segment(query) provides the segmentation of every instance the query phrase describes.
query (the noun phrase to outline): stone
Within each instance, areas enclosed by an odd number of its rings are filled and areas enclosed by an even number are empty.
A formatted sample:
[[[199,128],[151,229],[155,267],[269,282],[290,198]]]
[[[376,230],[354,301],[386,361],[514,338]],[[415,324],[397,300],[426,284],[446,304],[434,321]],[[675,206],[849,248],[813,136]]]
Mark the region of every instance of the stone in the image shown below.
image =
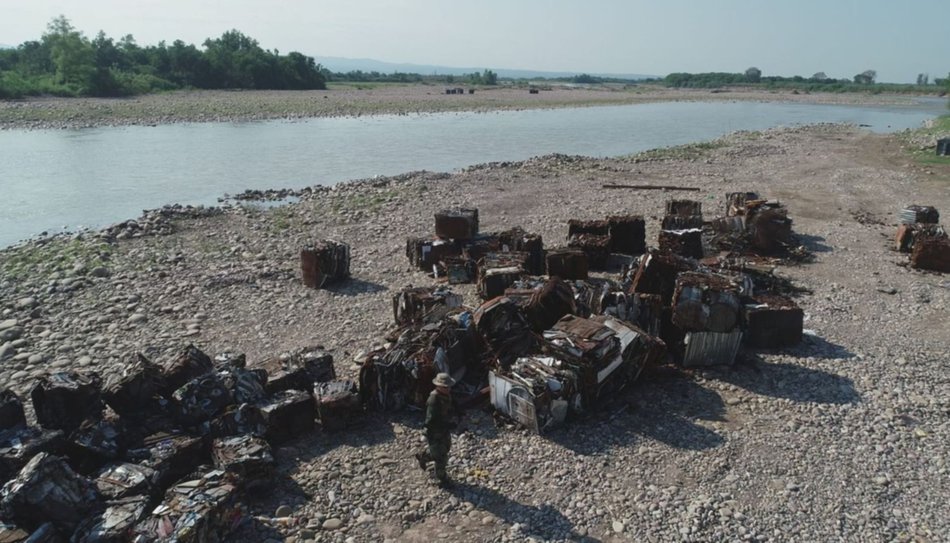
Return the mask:
[[[128,323],[135,324],[139,323],[144,322],[148,319],[144,314],[139,313],[135,313],[128,318]]]
[[[103,278],[111,276],[111,271],[103,266],[99,266],[92,269],[88,274],[94,277]]]
[[[340,529],[343,525],[343,521],[338,518],[329,518],[323,522],[322,527],[325,530],[336,530]]]
[[[613,521],[612,526],[613,531],[616,533],[623,533],[625,529],[625,526],[623,522],[617,521]]]
[[[287,505],[282,505],[277,508],[275,512],[275,516],[279,518],[288,517],[292,515],[293,511],[291,507]]]
[[[8,319],[6,320],[0,321],[0,332],[16,326],[20,323],[17,319]]]

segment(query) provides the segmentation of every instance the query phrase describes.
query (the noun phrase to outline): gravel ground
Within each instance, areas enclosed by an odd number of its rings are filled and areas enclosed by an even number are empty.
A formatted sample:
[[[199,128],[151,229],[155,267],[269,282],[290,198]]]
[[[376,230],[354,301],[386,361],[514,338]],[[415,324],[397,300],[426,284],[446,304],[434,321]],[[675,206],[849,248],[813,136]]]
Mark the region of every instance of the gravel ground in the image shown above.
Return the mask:
[[[516,226],[542,234],[548,247],[564,243],[567,218],[599,218],[616,212],[646,215],[649,241],[656,239],[663,202],[672,195],[656,191],[604,191],[602,182],[700,186],[707,218],[718,212],[728,191],[753,190],[786,203],[803,242],[817,255],[815,263],[779,268],[779,273],[814,292],[799,299],[812,332],[800,346],[782,351],[744,351],[735,367],[687,373],[669,367],[645,376],[606,410],[543,437],[495,423],[487,412],[470,412],[454,440],[450,472],[461,483],[452,491],[439,490],[415,465],[409,452],[420,444],[420,412],[370,415],[362,427],[344,434],[314,433],[277,450],[280,468],[273,492],[249,503],[256,518],[237,535],[241,541],[503,541],[548,540],[655,541],[940,541],[950,533],[950,379],[946,368],[950,353],[950,276],[908,270],[905,257],[889,249],[899,207],[912,203],[931,204],[950,214],[950,163],[917,166],[897,136],[874,135],[851,127],[824,125],[731,135],[710,145],[689,146],[606,160],[554,155],[521,162],[481,165],[453,175],[421,172],[313,190],[297,204],[266,210],[240,204],[218,212],[191,210],[171,220],[154,215],[110,230],[117,242],[90,234],[36,241],[0,252],[0,383],[24,393],[34,377],[53,368],[81,367],[107,373],[120,358],[144,348],[174,349],[190,341],[210,353],[241,349],[252,360],[308,345],[324,345],[334,354],[339,374],[355,376],[354,358],[376,345],[392,321],[390,296],[402,286],[432,284],[432,279],[407,267],[404,238],[431,233],[433,212],[454,205],[477,206],[486,232]],[[307,290],[298,279],[297,250],[314,237],[344,240],[353,246],[352,281],[328,290]],[[477,303],[473,287],[459,288],[469,304]]]
[[[792,91],[770,91],[739,89],[715,90],[672,89],[649,85],[586,88],[569,86],[545,88],[533,96],[524,88],[498,87],[477,87],[475,94],[445,95],[443,86],[421,85],[382,85],[367,89],[346,85],[333,86],[327,91],[178,91],[120,99],[110,98],[63,98],[47,97],[0,101],[0,129],[48,129],[124,125],[152,125],[185,122],[223,122],[274,119],[292,119],[389,114],[397,115],[461,111],[486,111],[630,104],[663,101],[772,101],[841,104],[895,105],[912,103],[914,96],[837,93],[800,94]]]

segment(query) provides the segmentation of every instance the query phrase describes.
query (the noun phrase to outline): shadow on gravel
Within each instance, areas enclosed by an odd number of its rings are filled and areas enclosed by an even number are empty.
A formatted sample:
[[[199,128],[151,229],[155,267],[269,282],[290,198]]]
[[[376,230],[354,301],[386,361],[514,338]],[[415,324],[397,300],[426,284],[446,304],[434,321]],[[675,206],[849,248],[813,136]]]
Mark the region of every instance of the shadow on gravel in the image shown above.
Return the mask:
[[[574,525],[565,515],[551,505],[528,506],[513,500],[493,489],[465,483],[457,483],[448,491],[461,500],[469,501],[478,508],[488,512],[510,524],[518,523],[522,525],[522,532],[527,537],[540,538],[544,540],[563,540],[595,542],[600,540],[581,536],[574,531]]]
[[[841,345],[834,343],[816,335],[807,334],[802,337],[802,342],[796,346],[788,349],[782,349],[782,353],[800,357],[808,357],[824,359],[850,359],[857,356],[847,348]]]
[[[377,445],[395,440],[395,436],[390,419],[378,413],[368,413],[357,422],[345,429],[334,432],[323,431],[318,425],[317,430],[303,437],[291,441],[278,448],[275,453],[279,455],[294,457],[297,464],[322,455],[334,449],[342,446],[359,447]]]
[[[816,253],[825,253],[830,252],[834,249],[825,243],[825,237],[797,233],[796,235],[799,242],[811,252]]]
[[[660,368],[641,378],[638,384],[584,419],[572,421],[545,436],[551,440],[579,454],[592,455],[603,453],[613,448],[627,447],[646,436],[676,448],[690,450],[705,450],[724,444],[724,438],[715,432],[697,424],[695,420],[724,421],[725,405],[719,394],[684,378],[678,370],[670,368]]]
[[[347,296],[354,296],[364,294],[371,294],[386,291],[388,288],[380,284],[353,278],[342,282],[328,285],[323,287],[323,289],[336,294]]]
[[[760,355],[753,353],[745,353],[733,368],[716,375],[717,380],[729,383],[753,393],[771,397],[788,399],[797,402],[811,402],[825,404],[846,404],[860,402],[860,397],[851,379],[823,371],[792,364],[780,363],[775,364],[765,361]]]

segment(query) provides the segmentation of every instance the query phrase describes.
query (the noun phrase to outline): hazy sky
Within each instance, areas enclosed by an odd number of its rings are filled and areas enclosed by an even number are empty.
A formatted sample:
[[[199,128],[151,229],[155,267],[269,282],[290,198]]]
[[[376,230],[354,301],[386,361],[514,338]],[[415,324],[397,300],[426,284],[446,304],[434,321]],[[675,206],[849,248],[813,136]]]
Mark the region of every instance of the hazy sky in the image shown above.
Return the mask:
[[[665,75],[671,72],[742,71],[754,65],[766,75],[807,76],[823,70],[829,77],[850,77],[867,69],[877,69],[879,82],[914,82],[919,72],[945,78],[950,70],[950,0],[387,0],[0,0],[0,43],[12,45],[40,37],[50,19],[62,13],[90,38],[101,29],[114,39],[131,33],[141,45],[179,39],[196,44],[234,28],[258,40],[262,47],[287,52],[295,50],[314,56],[333,56],[461,67]]]

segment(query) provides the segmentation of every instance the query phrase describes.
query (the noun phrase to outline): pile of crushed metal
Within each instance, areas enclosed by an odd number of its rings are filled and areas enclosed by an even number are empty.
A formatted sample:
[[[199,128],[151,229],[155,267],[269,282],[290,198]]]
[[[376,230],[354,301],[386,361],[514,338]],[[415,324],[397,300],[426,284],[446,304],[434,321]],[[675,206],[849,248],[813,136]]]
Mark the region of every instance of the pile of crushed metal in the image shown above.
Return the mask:
[[[939,225],[939,213],[937,209],[931,206],[911,205],[901,211],[899,215],[899,224],[896,235],[895,244],[895,249],[900,252],[910,254],[909,262],[911,267],[916,269],[950,273],[950,239],[945,228]]]
[[[472,403],[487,396],[496,411],[539,433],[596,407],[600,400],[633,383],[647,366],[669,363],[690,367],[733,363],[742,343],[757,347],[783,347],[801,341],[804,312],[787,295],[789,285],[770,273],[777,260],[802,258],[806,252],[796,245],[786,207],[751,193],[728,194],[724,217],[704,222],[700,202],[685,200],[668,201],[656,250],[646,250],[645,221],[641,216],[616,216],[594,221],[569,220],[567,247],[545,250],[540,237],[517,228],[501,233],[479,233],[477,209],[446,210],[435,215],[435,238],[407,240],[407,255],[411,263],[450,284],[476,281],[483,304],[469,308],[446,286],[405,289],[394,298],[395,329],[387,336],[389,345],[370,354],[361,370],[360,391],[368,405],[381,409],[397,409],[407,404],[421,406],[432,387],[431,378],[438,372],[450,373],[458,383],[452,392],[460,402]],[[622,270],[615,277],[591,277],[589,271]],[[548,275],[539,276],[542,263]]]
[[[250,366],[241,355],[225,353],[212,359],[192,345],[165,362],[157,364],[140,354],[105,379],[94,373],[56,372],[39,379],[29,393],[37,425],[28,425],[22,400],[9,390],[0,392],[0,479],[5,483],[0,493],[0,542],[76,542],[221,541],[247,517],[240,497],[245,491],[270,485],[275,463],[270,447],[314,429],[317,420],[326,431],[344,427],[362,412],[355,383],[336,380],[332,356],[316,347]]]

